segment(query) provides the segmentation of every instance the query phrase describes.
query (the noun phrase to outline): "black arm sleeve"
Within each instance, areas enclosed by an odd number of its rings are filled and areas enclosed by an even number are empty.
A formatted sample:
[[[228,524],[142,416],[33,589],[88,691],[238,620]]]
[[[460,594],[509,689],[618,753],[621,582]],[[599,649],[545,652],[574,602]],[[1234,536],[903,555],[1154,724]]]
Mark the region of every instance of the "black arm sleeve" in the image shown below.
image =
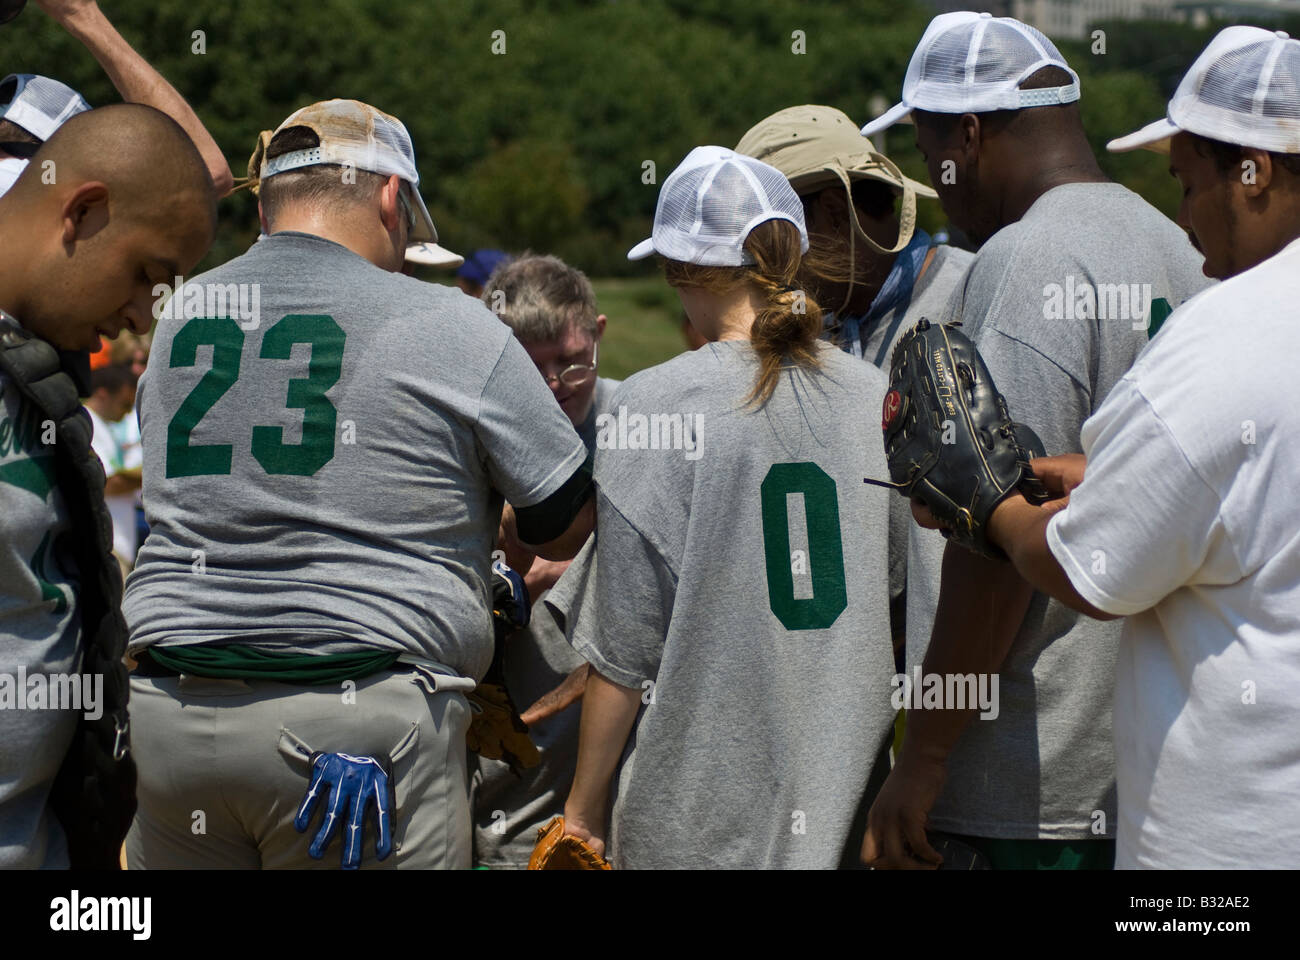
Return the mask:
[[[586,459],[566,482],[546,499],[532,506],[516,508],[517,534],[522,543],[533,545],[545,544],[555,539],[565,532],[593,492],[592,471],[593,459],[590,451]]]

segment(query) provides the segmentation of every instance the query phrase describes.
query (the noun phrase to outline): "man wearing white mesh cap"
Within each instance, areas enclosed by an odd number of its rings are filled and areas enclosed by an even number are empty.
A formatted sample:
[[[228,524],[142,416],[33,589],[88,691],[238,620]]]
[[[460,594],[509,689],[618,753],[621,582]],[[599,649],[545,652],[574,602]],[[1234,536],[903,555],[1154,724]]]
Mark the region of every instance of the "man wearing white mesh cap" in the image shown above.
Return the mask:
[[[242,256],[184,285],[199,290],[258,285],[262,315],[238,323],[220,314],[178,309],[158,323],[152,364],[140,384],[145,501],[150,528],[123,604],[139,666],[131,684],[140,809],[127,843],[130,867],[317,867],[337,832],[343,867],[469,867],[470,829],[466,767],[467,699],[492,660],[489,561],[505,499],[513,505],[519,538],[548,560],[572,557],[594,524],[588,453],[521,345],[484,305],[451,289],[400,275],[409,242],[438,240],[421,195],[411,139],[399,120],[355,100],[330,100],[294,112],[270,137],[260,169],[259,210],[266,236]],[[194,810],[205,812],[204,832],[192,831]]]
[[[1194,250],[1176,226],[1138,196],[1105,178],[1089,148],[1078,113],[1079,80],[1048,38],[1020,21],[963,11],[938,17],[929,25],[908,66],[901,103],[862,131],[872,133],[910,114],[936,190],[949,218],[981,246],[962,289],[940,320],[960,320],[974,340],[1013,416],[1033,428],[1052,454],[1080,451],[1080,430],[1170,311],[1205,285]],[[954,701],[944,709],[909,709],[904,748],[871,812],[864,858],[882,867],[937,860],[924,828],[950,833],[986,854],[993,867],[1082,868],[1111,865],[1116,811],[1110,702],[1119,625],[1098,623],[1031,587],[1011,566],[950,546],[945,551],[939,600],[929,619],[917,623],[909,609],[908,666],[930,677],[996,675],[1001,706],[996,719],[974,722],[975,712]]]
[[[234,181],[221,150],[185,99],[123,38],[93,0],[35,0],[42,9],[93,55],[125,102],[146,104],[168,115],[185,129],[203,156],[219,197],[227,194]],[[90,108],[78,92],[51,77],[14,73],[0,81],[0,195],[8,190],[36,148],[71,116]]]
[[[1172,171],[1185,190],[1178,218],[1205,254],[1205,272],[1225,280],[1179,308],[1083,428],[1083,456],[1049,458],[1035,465],[1060,498],[1039,509],[1015,495],[994,512],[988,532],[1035,586],[1094,618],[1126,617],[1116,676],[1115,723],[1119,812],[1117,866],[1128,868],[1294,868],[1300,861],[1300,767],[1295,748],[1300,680],[1300,516],[1293,490],[1300,468],[1294,362],[1285,346],[1294,338],[1300,297],[1300,43],[1283,33],[1236,25],[1221,32],[1192,66],[1169,104],[1168,117],[1108,145],[1111,150],[1149,149],[1169,153]]]

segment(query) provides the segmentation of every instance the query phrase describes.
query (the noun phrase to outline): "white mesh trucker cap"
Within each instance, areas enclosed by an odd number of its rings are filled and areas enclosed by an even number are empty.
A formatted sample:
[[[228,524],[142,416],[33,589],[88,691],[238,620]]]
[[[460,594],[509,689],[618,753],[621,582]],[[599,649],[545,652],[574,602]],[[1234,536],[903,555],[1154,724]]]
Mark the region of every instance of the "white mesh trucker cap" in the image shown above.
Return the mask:
[[[1159,153],[1168,153],[1170,137],[1182,131],[1233,144],[1282,153],[1300,153],[1300,43],[1284,32],[1249,26],[1230,26],[1217,34],[1185,74],[1168,105],[1167,116],[1131,134],[1109,142],[1106,149],[1119,153],[1144,147]]]
[[[268,161],[263,157],[260,180],[291,170],[318,164],[349,165],[356,169],[387,176],[396,175],[411,185],[410,195],[415,205],[416,223],[408,238],[412,243],[437,241],[437,233],[427,208],[418,190],[419,176],[415,163],[413,146],[406,128],[399,120],[367,104],[352,100],[334,99],[313,104],[298,110],[284,121],[273,133],[301,125],[310,129],[320,138],[318,146],[286,153]]]
[[[1070,103],[1080,98],[1079,79],[1050,40],[1033,27],[1009,17],[995,18],[990,14],[962,11],[939,15],[932,20],[912,56],[904,79],[902,102],[861,128],[861,133],[866,137],[908,118],[913,109],[952,114],[977,113]],[[1069,74],[1072,82],[1066,86],[1021,91],[1019,84],[1045,66],[1059,67]]]
[[[665,180],[658,197],[651,237],[637,244],[627,255],[629,260],[639,260],[657,254],[672,260],[708,266],[740,266],[754,263],[753,257],[744,249],[744,242],[755,226],[772,219],[790,220],[799,230],[802,254],[807,252],[809,246],[802,203],[784,174],[766,163],[719,146],[702,146],[694,148]]]
[[[74,115],[92,109],[79,93],[61,82],[48,77],[31,74],[10,74],[0,81],[0,117],[10,121],[43,141],[48,140],[65,121]]]

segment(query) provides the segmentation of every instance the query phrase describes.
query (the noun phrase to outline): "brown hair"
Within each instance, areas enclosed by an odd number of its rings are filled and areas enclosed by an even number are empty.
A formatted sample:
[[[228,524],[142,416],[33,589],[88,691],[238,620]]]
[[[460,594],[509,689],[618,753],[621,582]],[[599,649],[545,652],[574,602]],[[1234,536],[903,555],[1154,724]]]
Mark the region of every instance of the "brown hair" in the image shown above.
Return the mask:
[[[491,307],[497,290],[504,294],[504,308],[497,313],[523,343],[555,341],[562,338],[570,325],[595,337],[598,327],[598,310],[594,289],[585,274],[554,256],[525,253],[496,267],[486,285],[481,299]]]
[[[755,264],[741,267],[704,266],[671,260],[666,262],[666,280],[674,287],[698,287],[716,294],[724,294],[747,284],[756,286],[766,300],[752,324],[750,339],[760,361],[759,374],[746,402],[760,406],[770,399],[778,383],[781,371],[788,360],[805,369],[818,369],[817,345],[822,329],[822,310],[815,301],[795,285],[801,261],[800,234],[794,224],[785,220],[770,220],[756,226],[745,240],[744,247],[754,258]]]

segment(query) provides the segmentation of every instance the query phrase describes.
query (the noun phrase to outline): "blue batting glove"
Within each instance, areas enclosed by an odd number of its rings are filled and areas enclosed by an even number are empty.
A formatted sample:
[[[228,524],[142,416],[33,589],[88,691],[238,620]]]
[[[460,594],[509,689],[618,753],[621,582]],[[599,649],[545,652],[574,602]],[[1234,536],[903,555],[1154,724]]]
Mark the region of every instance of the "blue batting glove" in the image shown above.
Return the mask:
[[[362,855],[363,826],[370,806],[373,802],[378,829],[376,856],[380,862],[390,855],[393,847],[392,826],[395,799],[391,779],[391,763],[387,757],[357,756],[340,753],[324,753],[317,751],[311,757],[312,768],[309,787],[295,818],[294,825],[298,832],[306,832],[319,802],[323,802],[328,794],[323,823],[309,847],[309,855],[318,861],[345,819],[346,823],[342,852],[342,869],[359,869]]]

